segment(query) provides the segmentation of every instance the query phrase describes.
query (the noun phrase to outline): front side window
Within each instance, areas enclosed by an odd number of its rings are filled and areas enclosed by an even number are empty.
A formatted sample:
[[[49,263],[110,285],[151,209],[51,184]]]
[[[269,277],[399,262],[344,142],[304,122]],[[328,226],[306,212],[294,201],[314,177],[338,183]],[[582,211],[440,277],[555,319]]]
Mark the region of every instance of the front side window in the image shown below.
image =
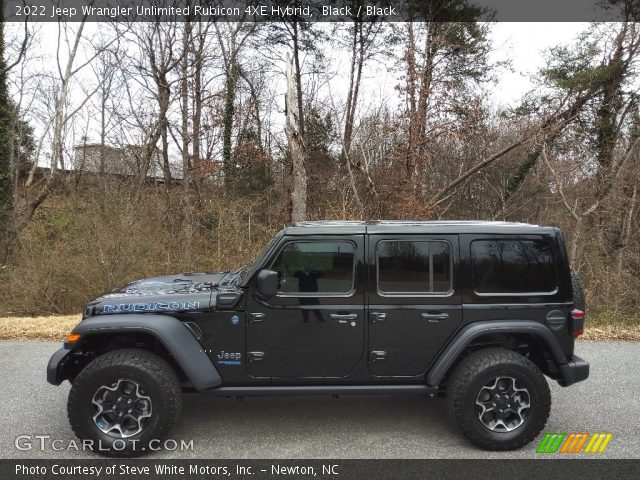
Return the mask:
[[[328,295],[345,295],[353,291],[354,285],[354,273],[355,247],[351,242],[343,241],[323,241],[319,242],[295,241],[286,244],[281,251],[271,267],[280,274],[280,282],[279,293],[287,295],[305,296]]]
[[[557,283],[552,249],[550,244],[542,240],[476,240],[471,243],[471,252],[473,268],[473,279],[474,289],[478,294],[554,293],[557,287]]]
[[[445,294],[451,291],[451,261],[450,246],[448,242],[440,241],[412,241],[395,240],[378,242],[377,253],[378,275],[378,291],[383,294],[415,294],[419,295],[438,294]]]

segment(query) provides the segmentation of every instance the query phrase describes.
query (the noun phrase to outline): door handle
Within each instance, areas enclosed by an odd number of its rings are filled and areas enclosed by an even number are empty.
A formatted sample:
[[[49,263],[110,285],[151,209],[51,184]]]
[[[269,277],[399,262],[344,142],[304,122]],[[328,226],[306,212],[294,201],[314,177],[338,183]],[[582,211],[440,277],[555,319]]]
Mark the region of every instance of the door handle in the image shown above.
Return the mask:
[[[262,352],[256,351],[254,352],[247,352],[248,361],[251,362],[258,362],[263,360],[266,353]]]
[[[435,323],[438,322],[445,320],[449,318],[449,314],[445,313],[421,313],[420,318],[421,316],[421,319],[427,320],[431,323]]]
[[[347,323],[350,321],[356,320],[358,318],[358,314],[353,313],[349,314],[332,313],[331,315],[330,313],[330,318],[334,320],[337,320],[338,323]]]
[[[265,317],[265,314],[260,312],[253,312],[249,314],[248,320],[247,324],[259,323],[263,322]]]
[[[382,322],[386,320],[386,318],[387,314],[382,312],[371,312],[369,318],[370,324],[374,324],[378,322]]]

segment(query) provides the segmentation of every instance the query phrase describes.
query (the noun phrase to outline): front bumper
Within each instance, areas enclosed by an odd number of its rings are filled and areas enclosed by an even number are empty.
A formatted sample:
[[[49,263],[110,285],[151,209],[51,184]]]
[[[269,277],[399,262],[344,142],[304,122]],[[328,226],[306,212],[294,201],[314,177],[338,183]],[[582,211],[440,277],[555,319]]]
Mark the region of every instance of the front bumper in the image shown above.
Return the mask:
[[[71,355],[70,357],[71,350],[65,348],[61,348],[53,354],[48,363],[47,368],[47,382],[53,385],[59,385],[67,378],[64,373],[66,368],[70,363]]]
[[[559,365],[561,377],[557,382],[562,386],[568,386],[587,379],[589,375],[589,363],[574,354],[572,358],[567,364]]]

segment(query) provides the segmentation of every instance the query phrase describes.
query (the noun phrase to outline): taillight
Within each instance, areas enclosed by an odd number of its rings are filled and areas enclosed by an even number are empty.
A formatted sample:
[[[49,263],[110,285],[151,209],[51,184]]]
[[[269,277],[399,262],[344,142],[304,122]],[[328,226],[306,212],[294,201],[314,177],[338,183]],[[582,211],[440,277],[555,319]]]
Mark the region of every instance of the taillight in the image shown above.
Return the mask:
[[[579,309],[573,309],[571,312],[571,334],[573,337],[577,337],[583,334],[585,316],[585,312]]]

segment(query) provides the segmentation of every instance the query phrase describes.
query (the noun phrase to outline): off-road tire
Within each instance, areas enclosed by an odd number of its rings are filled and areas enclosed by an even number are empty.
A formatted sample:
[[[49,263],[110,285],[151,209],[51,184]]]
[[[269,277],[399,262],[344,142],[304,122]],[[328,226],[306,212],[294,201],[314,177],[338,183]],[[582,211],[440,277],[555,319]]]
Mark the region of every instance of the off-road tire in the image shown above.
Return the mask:
[[[457,365],[449,381],[447,389],[447,401],[450,414],[468,440],[478,447],[487,450],[513,450],[518,449],[534,440],[544,427],[549,417],[551,402],[550,390],[545,377],[533,363],[517,352],[500,348],[478,350],[470,354]],[[529,391],[531,407],[523,424],[509,432],[499,432],[490,430],[480,421],[476,408],[476,400],[481,389],[494,378],[503,376],[512,377]]]
[[[586,312],[586,303],[585,294],[582,282],[578,274],[575,270],[571,269],[570,272],[572,286],[573,300],[575,308],[582,310],[584,312]]]
[[[113,457],[128,457],[141,455],[149,451],[149,441],[154,440],[152,447],[156,448],[162,445],[161,440],[164,440],[179,417],[182,403],[180,383],[176,374],[166,361],[151,352],[138,349],[120,349],[109,352],[94,359],[82,370],[73,383],[69,394],[67,407],[69,422],[75,434],[82,440],[92,440],[91,449],[100,454]],[[96,408],[92,402],[93,396],[100,387],[120,379],[125,379],[138,383],[151,399],[151,415],[141,432],[128,438],[117,439],[101,431],[93,420]]]

